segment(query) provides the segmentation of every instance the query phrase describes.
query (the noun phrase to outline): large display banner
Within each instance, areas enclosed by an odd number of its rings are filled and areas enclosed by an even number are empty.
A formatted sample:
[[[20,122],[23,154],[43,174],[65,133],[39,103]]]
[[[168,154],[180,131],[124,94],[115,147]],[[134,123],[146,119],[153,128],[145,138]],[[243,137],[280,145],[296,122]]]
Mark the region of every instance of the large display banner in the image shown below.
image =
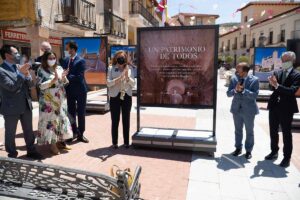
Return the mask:
[[[115,53],[119,51],[123,51],[127,54],[128,58],[128,63],[131,67],[136,78],[137,76],[137,51],[136,46],[132,45],[118,45],[116,46],[111,46],[110,49],[110,58],[112,59],[114,57]]]
[[[86,68],[85,77],[88,85],[102,85],[106,84],[106,78],[107,56],[107,38],[105,37],[69,37],[67,38],[63,38],[63,47],[65,51],[65,46],[67,42],[71,40],[75,41],[78,45],[78,49],[77,51],[78,55],[85,59],[86,63]],[[66,51],[65,54],[66,56]]]
[[[281,55],[286,51],[286,47],[256,47],[255,50],[254,54],[255,76],[257,76],[261,82],[268,82],[268,77],[273,74],[274,69],[275,71],[281,69],[282,62],[281,61]]]
[[[216,67],[218,32],[218,26],[197,26],[193,27],[180,27],[154,28],[142,28],[138,29],[139,69],[138,67],[140,77],[138,84],[140,99],[140,105],[145,106],[185,107],[199,107],[213,108],[215,103],[216,93]]]

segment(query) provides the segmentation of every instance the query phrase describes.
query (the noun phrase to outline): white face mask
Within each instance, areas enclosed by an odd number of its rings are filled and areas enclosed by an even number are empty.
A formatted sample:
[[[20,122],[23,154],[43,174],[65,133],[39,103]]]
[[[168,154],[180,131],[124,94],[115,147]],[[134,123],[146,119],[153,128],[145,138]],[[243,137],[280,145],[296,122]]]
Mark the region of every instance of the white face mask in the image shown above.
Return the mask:
[[[286,70],[287,69],[293,66],[293,63],[290,61],[286,62],[283,62],[282,64],[282,68]]]
[[[55,65],[56,63],[56,59],[54,60],[47,60],[48,65],[51,67]]]
[[[65,58],[66,57],[70,57],[69,51],[64,51]]]

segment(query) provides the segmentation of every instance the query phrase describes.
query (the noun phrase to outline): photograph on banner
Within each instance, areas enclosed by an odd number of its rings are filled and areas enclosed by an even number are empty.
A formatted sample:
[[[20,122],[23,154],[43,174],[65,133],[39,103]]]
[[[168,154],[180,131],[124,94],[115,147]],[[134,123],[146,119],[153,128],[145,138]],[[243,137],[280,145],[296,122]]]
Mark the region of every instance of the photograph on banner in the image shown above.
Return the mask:
[[[268,82],[268,77],[273,74],[273,71],[280,70],[282,65],[281,59],[281,55],[286,51],[286,47],[256,47],[254,53],[254,62],[255,68],[254,75],[258,77],[261,82]]]
[[[64,50],[67,42],[72,40],[76,42],[78,44],[78,48],[77,53],[80,57],[84,58],[86,62],[86,67],[85,76],[87,83],[87,84],[94,85],[102,85],[106,84],[106,77],[107,55],[107,39],[104,37],[69,37],[67,38],[63,38]],[[64,51],[64,57],[68,56],[68,52]]]
[[[136,79],[137,75],[137,50],[136,46],[132,45],[119,45],[117,46],[111,46],[110,49],[110,55],[111,61],[117,51],[123,51],[127,54],[128,58],[128,64],[132,69],[133,73],[134,71],[134,76]]]
[[[195,28],[149,29],[139,29],[139,55],[140,85],[140,104],[146,106],[194,107],[199,106],[212,108],[214,105],[214,99],[215,81],[214,77],[215,71],[215,58],[217,58],[215,46],[217,40],[216,36],[217,28],[205,28],[193,27]]]

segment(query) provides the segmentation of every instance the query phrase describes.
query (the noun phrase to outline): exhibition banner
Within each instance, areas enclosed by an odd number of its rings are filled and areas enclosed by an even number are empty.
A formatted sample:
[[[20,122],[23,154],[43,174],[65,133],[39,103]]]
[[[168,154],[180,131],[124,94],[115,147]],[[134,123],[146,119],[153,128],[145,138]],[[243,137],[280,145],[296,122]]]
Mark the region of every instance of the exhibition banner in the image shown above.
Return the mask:
[[[280,70],[282,64],[281,59],[281,55],[286,51],[286,47],[256,47],[254,53],[254,62],[255,68],[254,72],[255,76],[257,76],[261,82],[268,82],[268,77],[273,74],[273,71]]]
[[[128,64],[131,68],[133,72],[135,77],[137,77],[137,50],[136,46],[132,45],[119,45],[115,46],[111,46],[110,49],[110,55],[111,61],[112,59],[116,53],[116,52],[120,51],[124,51],[127,55],[128,60]]]
[[[214,108],[216,97],[216,72],[217,66],[216,66],[218,34],[218,26],[195,26],[191,27],[178,27],[156,28],[138,28],[138,45],[139,58],[138,67],[140,78],[138,80],[139,100],[140,106],[190,107],[201,107]]]
[[[78,45],[78,47],[77,54],[83,58],[84,58],[86,62],[86,66],[85,77],[88,85],[105,85],[106,83],[106,78],[107,56],[107,38],[105,37],[69,37],[67,38],[63,38],[63,42],[64,48],[65,51],[65,46],[67,42],[71,40],[75,41]],[[65,52],[64,57],[68,54]]]

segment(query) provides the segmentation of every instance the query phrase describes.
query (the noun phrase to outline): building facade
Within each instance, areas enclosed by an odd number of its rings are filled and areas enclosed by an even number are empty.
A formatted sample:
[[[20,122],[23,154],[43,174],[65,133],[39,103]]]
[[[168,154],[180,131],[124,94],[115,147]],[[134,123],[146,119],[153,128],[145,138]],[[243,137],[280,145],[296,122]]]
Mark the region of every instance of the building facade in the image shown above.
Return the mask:
[[[219,15],[208,14],[190,13],[180,13],[172,17],[168,20],[168,25],[173,26],[186,26],[203,25],[214,25],[216,21],[217,18],[219,18]]]
[[[4,44],[11,44],[16,45],[22,54],[26,54],[32,59],[41,55],[40,44],[44,41],[49,41],[53,48],[53,50],[59,57],[63,56],[63,52],[62,37],[88,37],[107,36],[108,40],[108,45],[119,45],[136,44],[136,31],[137,27],[152,26],[159,26],[161,22],[161,18],[155,13],[151,0],[46,0],[29,0],[33,2],[32,6],[37,19],[34,24],[25,26],[20,28],[14,28],[11,23],[5,28],[0,29],[0,47]],[[10,4],[14,2],[7,0],[6,4]]]
[[[234,66],[240,56],[248,56],[251,64],[253,63],[254,53],[254,48],[260,46],[286,46],[286,41],[289,39],[295,39],[299,38],[300,24],[300,3],[292,2],[267,2],[261,1],[257,2],[251,2],[242,8],[240,9],[241,15],[241,22],[240,26],[219,36],[219,57],[224,58],[231,55],[234,59]]]

